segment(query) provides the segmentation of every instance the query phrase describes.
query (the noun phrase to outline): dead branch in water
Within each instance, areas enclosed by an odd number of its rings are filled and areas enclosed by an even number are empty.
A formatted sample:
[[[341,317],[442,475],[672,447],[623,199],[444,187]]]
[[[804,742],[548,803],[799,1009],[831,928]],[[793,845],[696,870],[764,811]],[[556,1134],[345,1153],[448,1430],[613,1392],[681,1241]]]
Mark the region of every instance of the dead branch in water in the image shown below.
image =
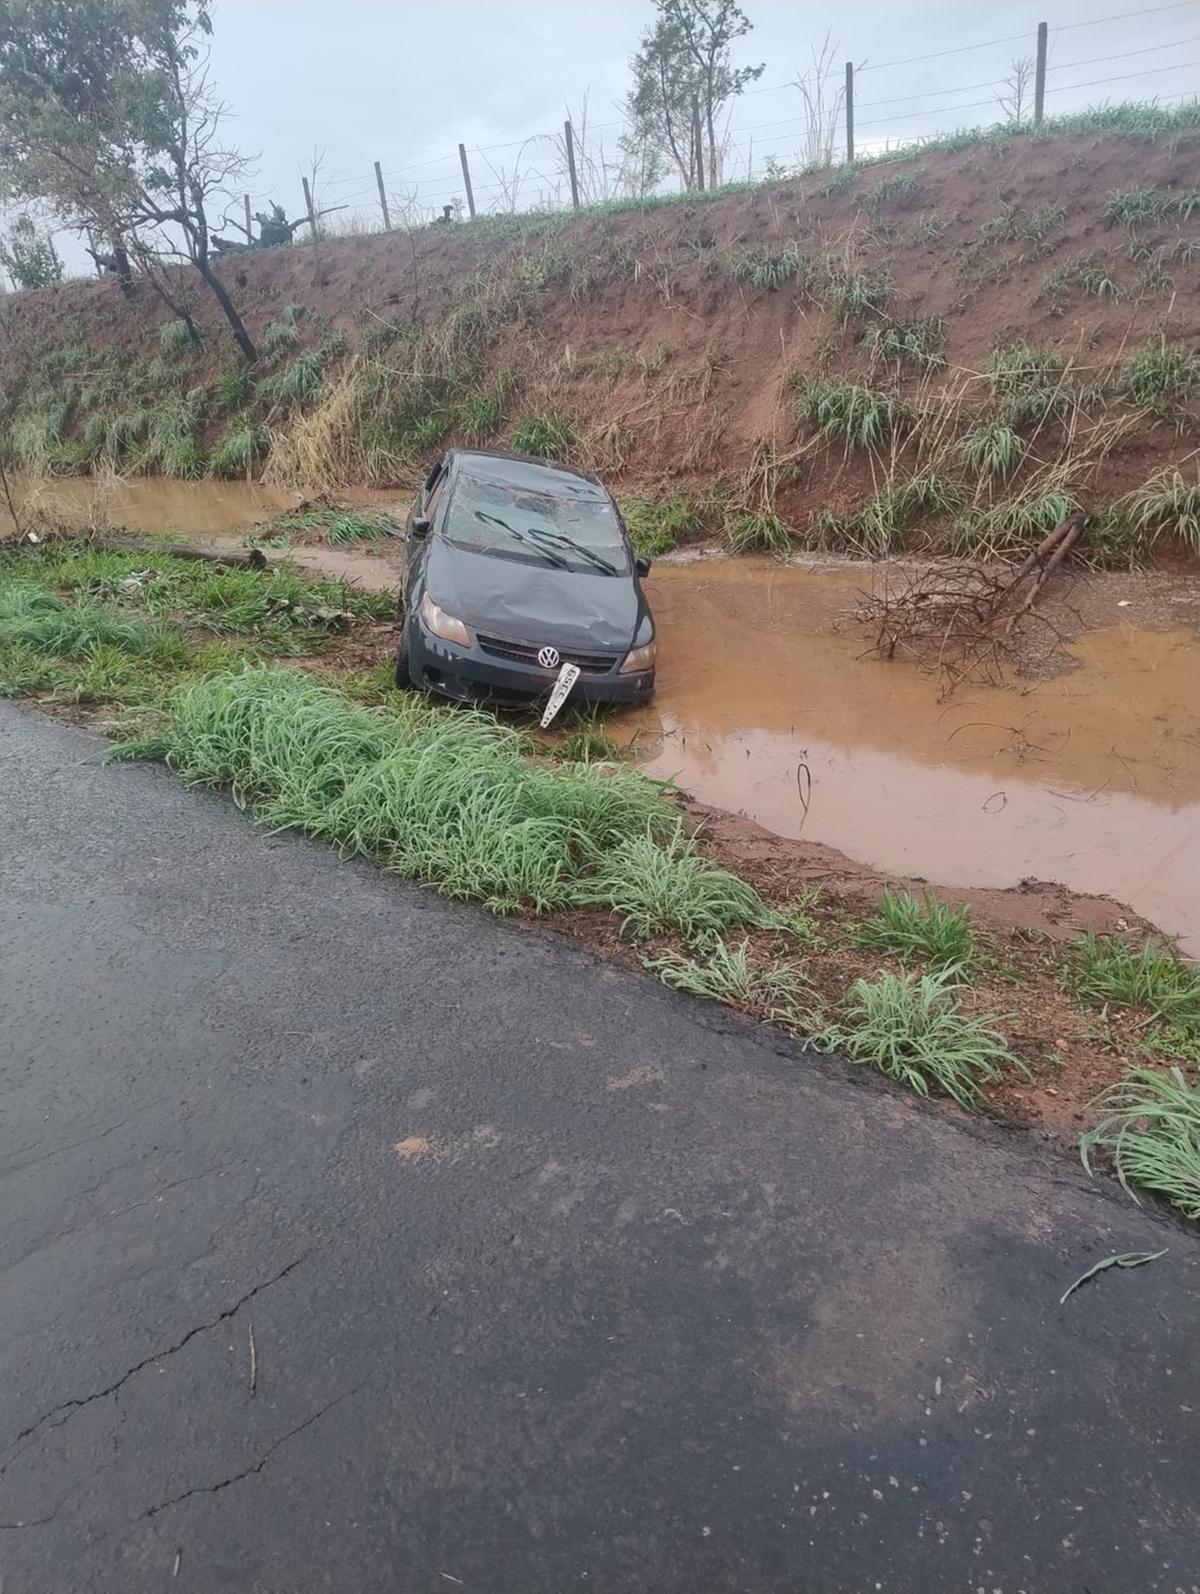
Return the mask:
[[[852,617],[875,633],[869,650],[888,660],[900,654],[938,671],[944,680],[943,696],[969,677],[999,681],[1014,651],[1014,632],[1019,622],[1029,617],[1048,580],[1081,535],[1084,515],[1075,511],[1054,528],[1017,568],[951,562],[904,574],[875,592],[864,594]]]

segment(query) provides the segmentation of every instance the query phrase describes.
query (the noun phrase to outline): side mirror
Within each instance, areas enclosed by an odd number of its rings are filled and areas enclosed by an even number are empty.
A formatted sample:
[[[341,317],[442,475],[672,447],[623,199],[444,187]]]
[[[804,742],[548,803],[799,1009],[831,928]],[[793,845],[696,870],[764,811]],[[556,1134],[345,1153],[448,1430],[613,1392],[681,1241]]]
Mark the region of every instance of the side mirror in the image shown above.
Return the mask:
[[[645,556],[637,556],[635,559],[635,568],[639,577],[646,577],[650,572],[652,567],[652,563],[651,559]]]
[[[422,539],[429,534],[431,523],[427,516],[418,516],[413,519],[411,526],[411,536],[417,539]]]

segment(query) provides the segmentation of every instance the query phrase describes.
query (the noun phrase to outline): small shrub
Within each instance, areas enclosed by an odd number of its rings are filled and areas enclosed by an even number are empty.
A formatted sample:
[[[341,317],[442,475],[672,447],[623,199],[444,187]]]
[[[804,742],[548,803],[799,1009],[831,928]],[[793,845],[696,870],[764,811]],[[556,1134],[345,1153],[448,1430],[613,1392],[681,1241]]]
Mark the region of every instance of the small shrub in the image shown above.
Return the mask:
[[[657,498],[636,496],[622,502],[621,510],[632,543],[637,554],[653,558],[670,551],[680,542],[700,531],[702,523],[698,506],[693,494],[684,491]]]
[[[1010,473],[1019,464],[1025,453],[1025,443],[1013,428],[1001,421],[980,421],[970,428],[959,444],[959,450],[964,461],[973,469],[984,475],[1002,477]]]
[[[953,965],[963,969],[974,960],[975,940],[969,909],[965,905],[954,908],[931,896],[919,899],[906,892],[894,893],[886,889],[880,898],[876,914],[862,923],[852,935],[857,945],[896,956],[903,960],[917,958],[941,967]]]
[[[814,991],[798,967],[786,964],[755,965],[749,957],[750,944],[747,939],[737,946],[730,946],[719,936],[706,958],[701,961],[675,953],[668,953],[656,959],[645,959],[645,966],[672,988],[706,999],[749,1008],[769,1017],[794,1017],[798,1008],[813,1001]]]
[[[577,444],[577,434],[573,423],[567,417],[543,416],[529,417],[520,422],[511,435],[511,447],[516,452],[543,458],[564,459]]]
[[[855,980],[843,1005],[841,1019],[819,1041],[823,1047],[842,1052],[853,1061],[867,1063],[926,1097],[937,1088],[966,1109],[976,1106],[983,1086],[1001,1078],[1004,1064],[1020,1065],[995,1027],[996,1015],[966,1017],[961,1010],[960,994],[965,989],[954,967],[923,975],[885,975],[873,981]]]
[[[802,381],[793,400],[797,417],[816,427],[825,435],[842,439],[848,447],[871,449],[880,447],[910,415],[908,407],[894,394],[874,391],[859,385],[825,378],[816,378]]]
[[[0,241],[0,263],[8,273],[15,289],[24,290],[56,287],[63,281],[63,266],[49,231],[42,232],[29,215],[19,215],[9,225]]]
[[[1166,468],[1153,475],[1144,485],[1127,496],[1122,502],[1133,525],[1146,533],[1152,543],[1160,534],[1174,535],[1196,553],[1200,553],[1200,466],[1194,477],[1186,477],[1179,468]]]
[[[1098,1146],[1109,1152],[1123,1187],[1132,1195],[1132,1185],[1161,1195],[1188,1219],[1200,1220],[1200,1085],[1189,1085],[1181,1068],[1174,1067],[1164,1073],[1152,1068],[1133,1068],[1125,1078],[1102,1092],[1092,1105],[1104,1113],[1102,1120],[1081,1139],[1080,1150],[1084,1167],[1092,1173],[1091,1157]]]

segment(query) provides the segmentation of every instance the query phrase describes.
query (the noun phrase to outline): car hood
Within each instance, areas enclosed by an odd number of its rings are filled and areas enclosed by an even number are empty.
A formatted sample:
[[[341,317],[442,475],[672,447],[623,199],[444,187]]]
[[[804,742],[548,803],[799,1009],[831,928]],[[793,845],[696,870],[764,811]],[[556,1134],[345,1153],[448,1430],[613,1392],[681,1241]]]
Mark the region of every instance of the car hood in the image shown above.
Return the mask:
[[[569,571],[491,555],[470,553],[436,538],[430,544],[423,582],[434,601],[477,631],[506,640],[585,650],[620,652],[631,648],[645,604],[634,575],[613,576]]]

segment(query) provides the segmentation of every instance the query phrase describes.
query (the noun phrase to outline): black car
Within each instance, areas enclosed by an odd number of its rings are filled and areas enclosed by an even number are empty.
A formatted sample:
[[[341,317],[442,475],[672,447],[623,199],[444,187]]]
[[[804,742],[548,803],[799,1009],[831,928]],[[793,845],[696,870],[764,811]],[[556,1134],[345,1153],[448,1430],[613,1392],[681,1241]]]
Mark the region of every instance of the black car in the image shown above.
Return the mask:
[[[527,700],[548,695],[565,663],[581,671],[570,698],[594,702],[647,701],[653,692],[655,671],[654,622],[641,585],[650,561],[635,557],[616,504],[596,476],[539,459],[485,451],[452,450],[432,469],[408,518],[409,560],[396,671],[397,682],[459,699]]]

